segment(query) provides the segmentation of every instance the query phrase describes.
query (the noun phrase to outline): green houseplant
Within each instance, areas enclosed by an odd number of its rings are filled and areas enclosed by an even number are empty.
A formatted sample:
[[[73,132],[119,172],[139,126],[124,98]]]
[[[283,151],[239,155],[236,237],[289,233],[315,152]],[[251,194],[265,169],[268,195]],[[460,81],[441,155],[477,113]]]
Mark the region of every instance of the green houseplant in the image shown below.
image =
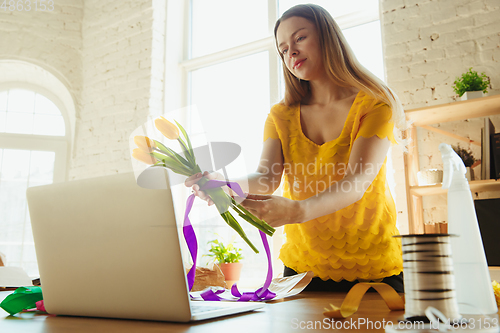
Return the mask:
[[[476,161],[471,150],[467,150],[459,145],[455,146],[452,146],[453,149],[462,160],[464,164],[467,169],[467,172],[466,177],[469,181],[474,179],[474,176],[472,167]]]
[[[455,146],[451,146],[457,154],[462,160],[463,161],[465,166],[468,167],[472,167],[472,166],[476,160],[475,159],[471,150],[467,150],[459,145]]]
[[[453,90],[461,97],[467,92],[478,92],[487,93],[487,89],[490,83],[490,80],[483,71],[480,76],[476,71],[473,71],[471,66],[468,71],[462,74],[460,78],[458,76],[454,82]]]
[[[232,241],[225,246],[222,241],[216,239],[208,242],[211,246],[207,255],[214,258],[218,263],[221,270],[229,287],[235,282],[238,281],[240,276],[242,265],[240,261],[243,257],[242,253],[242,249],[234,246]]]
[[[211,246],[208,256],[213,257],[219,264],[228,263],[238,263],[243,257],[241,252],[242,252],[241,248],[236,248],[233,244],[233,242],[229,242],[227,246],[224,245],[222,241],[216,239],[208,242]]]

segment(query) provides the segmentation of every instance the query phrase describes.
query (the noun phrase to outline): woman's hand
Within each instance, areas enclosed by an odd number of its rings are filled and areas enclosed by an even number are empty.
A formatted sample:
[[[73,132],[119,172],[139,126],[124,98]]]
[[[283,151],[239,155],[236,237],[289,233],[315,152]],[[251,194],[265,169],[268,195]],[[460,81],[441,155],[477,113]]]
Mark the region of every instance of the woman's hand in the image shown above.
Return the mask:
[[[299,223],[303,222],[303,211],[299,201],[291,200],[280,196],[266,195],[248,194],[245,200],[240,204],[257,217],[265,221],[271,226],[275,228],[287,224]]]
[[[206,171],[203,173],[198,173],[190,177],[185,180],[185,186],[192,187],[193,194],[203,200],[207,201],[208,205],[210,206],[214,204],[212,200],[206,192],[200,190],[200,186],[196,183],[204,177],[210,180],[225,180],[221,174],[216,172],[210,173]],[[223,187],[226,188],[226,186]]]

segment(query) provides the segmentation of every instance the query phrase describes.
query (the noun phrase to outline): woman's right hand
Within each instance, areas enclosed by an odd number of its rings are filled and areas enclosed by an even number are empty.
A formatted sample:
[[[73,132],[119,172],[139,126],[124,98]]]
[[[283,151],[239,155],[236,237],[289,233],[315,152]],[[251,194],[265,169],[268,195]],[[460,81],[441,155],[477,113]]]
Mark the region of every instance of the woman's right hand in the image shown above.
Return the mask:
[[[210,173],[207,170],[203,173],[198,173],[190,177],[185,180],[185,185],[192,188],[193,194],[203,200],[207,201],[208,205],[210,206],[214,204],[211,198],[207,195],[205,191],[201,191],[199,185],[197,184],[200,179],[204,177],[210,180],[226,180],[220,173],[216,172]]]

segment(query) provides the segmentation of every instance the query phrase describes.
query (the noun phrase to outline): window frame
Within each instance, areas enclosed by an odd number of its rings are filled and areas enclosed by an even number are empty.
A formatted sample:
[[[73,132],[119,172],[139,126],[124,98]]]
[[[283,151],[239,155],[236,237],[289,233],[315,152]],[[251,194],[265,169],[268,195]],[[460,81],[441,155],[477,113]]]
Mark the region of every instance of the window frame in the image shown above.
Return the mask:
[[[190,81],[189,76],[192,71],[217,64],[264,51],[268,51],[269,58],[270,82],[270,106],[280,100],[281,68],[281,62],[276,50],[273,33],[275,23],[278,18],[278,6],[279,0],[268,0],[268,28],[271,35],[267,37],[248,43],[213,53],[193,58],[190,57],[190,52],[192,40],[191,35],[191,9],[193,5],[192,0],[184,0],[184,23],[179,25],[185,28],[182,49],[181,60],[178,65],[182,72],[182,105],[189,105],[190,101]],[[347,29],[380,20],[380,7],[377,13],[361,10],[345,15],[334,17],[341,30]]]
[[[0,91],[8,91],[18,89],[30,91],[42,95],[52,101],[59,110],[64,121],[65,129],[65,136],[58,136],[31,134],[11,133],[0,133],[0,149],[5,150],[17,150],[54,152],[55,157],[52,183],[65,182],[68,177],[68,168],[71,145],[71,130],[68,112],[63,103],[55,94],[44,88],[34,84],[19,82],[5,82],[0,84]],[[34,246],[34,243],[28,242],[24,239],[21,240],[22,252],[25,251],[27,246]],[[29,216],[24,215],[24,225],[28,222]],[[27,214],[27,201],[25,201],[25,210],[21,213]],[[25,261],[21,258],[21,264],[30,263]],[[11,262],[8,257],[7,263]],[[3,242],[7,246],[10,244]]]
[[[10,82],[0,84],[0,91],[7,91],[17,89],[29,90],[42,95],[52,101],[58,108],[64,120],[65,128],[65,136],[54,136],[30,134],[8,133],[0,133],[0,149],[11,149],[32,150],[51,151],[55,152],[56,156],[54,164],[54,183],[66,181],[68,177],[69,152],[71,139],[70,123],[67,111],[63,103],[55,94],[44,88],[34,84],[19,82]]]

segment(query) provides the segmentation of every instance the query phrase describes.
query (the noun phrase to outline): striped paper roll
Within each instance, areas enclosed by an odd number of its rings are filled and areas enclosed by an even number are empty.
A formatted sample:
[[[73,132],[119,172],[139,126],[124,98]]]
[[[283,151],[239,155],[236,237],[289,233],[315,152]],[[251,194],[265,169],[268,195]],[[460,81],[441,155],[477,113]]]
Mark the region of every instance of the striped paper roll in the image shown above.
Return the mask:
[[[454,273],[451,254],[450,238],[450,234],[423,234],[421,235],[410,235],[394,236],[402,238],[403,261],[405,293],[405,319],[410,320],[415,317],[425,317],[425,310],[429,305],[436,308],[452,321],[460,319],[456,295]]]

